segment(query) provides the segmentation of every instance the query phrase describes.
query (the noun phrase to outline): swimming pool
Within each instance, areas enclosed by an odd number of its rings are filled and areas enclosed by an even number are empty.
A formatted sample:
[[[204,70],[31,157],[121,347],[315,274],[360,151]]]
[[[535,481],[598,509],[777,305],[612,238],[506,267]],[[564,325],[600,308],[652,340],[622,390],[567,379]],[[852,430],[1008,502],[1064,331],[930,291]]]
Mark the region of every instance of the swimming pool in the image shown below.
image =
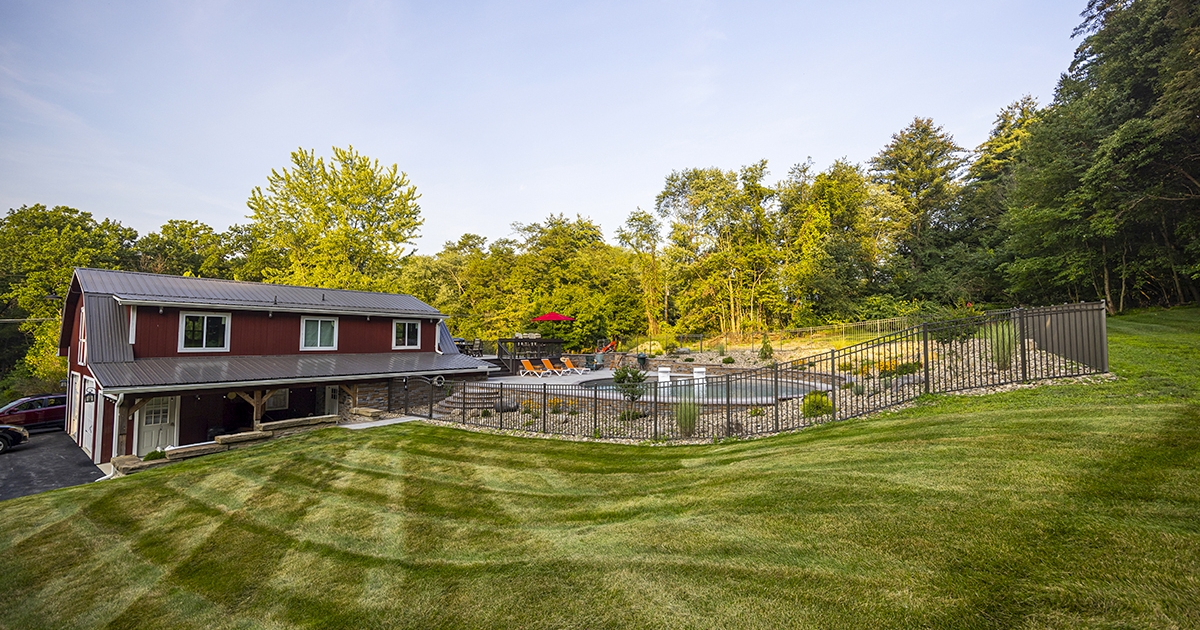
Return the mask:
[[[683,376],[661,384],[654,379],[654,375],[649,375],[643,385],[643,400],[653,397],[656,387],[659,400],[671,400],[688,398],[699,401],[723,402],[727,399],[738,402],[768,402],[778,399],[784,400],[802,397],[807,393],[821,388],[811,383],[792,380],[779,380],[778,386],[770,379],[758,378],[727,381],[723,378],[710,378],[703,381],[697,381]],[[611,377],[578,382],[579,387],[614,393],[621,392]]]

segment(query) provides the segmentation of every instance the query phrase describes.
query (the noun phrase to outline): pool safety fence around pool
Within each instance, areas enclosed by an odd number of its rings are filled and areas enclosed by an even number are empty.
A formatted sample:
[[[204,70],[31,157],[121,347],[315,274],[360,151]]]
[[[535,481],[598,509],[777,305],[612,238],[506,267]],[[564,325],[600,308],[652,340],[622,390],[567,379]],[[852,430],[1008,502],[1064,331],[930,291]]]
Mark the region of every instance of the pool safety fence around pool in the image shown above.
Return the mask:
[[[689,440],[772,434],[881,411],[910,401],[923,394],[954,392],[1048,379],[1098,374],[1109,371],[1104,302],[993,311],[981,316],[925,323],[838,350],[729,375],[706,376],[702,368],[691,375],[664,374],[661,381],[652,373],[642,383],[516,384],[481,381],[431,383],[419,409],[405,407],[404,412],[473,427],[534,432],[576,437],[646,440]]]

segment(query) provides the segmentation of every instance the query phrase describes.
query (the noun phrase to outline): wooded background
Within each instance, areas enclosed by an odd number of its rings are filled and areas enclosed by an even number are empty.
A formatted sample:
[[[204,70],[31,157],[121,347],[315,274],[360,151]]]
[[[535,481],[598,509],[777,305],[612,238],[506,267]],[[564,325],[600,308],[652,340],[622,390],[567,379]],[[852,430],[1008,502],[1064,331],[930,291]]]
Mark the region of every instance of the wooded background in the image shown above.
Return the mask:
[[[220,233],[200,221],[172,220],[145,237],[114,221],[69,207],[21,206],[0,219],[0,317],[25,322],[0,324],[0,386],[4,397],[56,388],[65,366],[56,355],[61,302],[74,267],[83,266],[328,287],[410,293],[453,316],[449,323],[458,336],[492,338],[531,328],[529,318],[552,309],[577,317],[573,324],[543,331],[563,336],[573,348],[590,347],[597,339],[647,334],[765,330],[902,315],[942,307],[999,306],[1105,299],[1113,313],[1132,307],[1200,302],[1200,22],[1200,8],[1184,0],[1090,0],[1076,34],[1081,44],[1048,106],[1023,97],[999,112],[989,138],[967,151],[930,119],[916,118],[865,165],[839,161],[820,169],[810,162],[793,166],[773,181],[765,160],[733,170],[689,167],[669,174],[653,208],[634,210],[609,244],[598,225],[585,217],[554,214],[539,222],[514,224],[513,237],[491,240],[468,232],[433,255],[415,254],[410,246],[422,223],[417,189],[396,166],[386,167],[351,148],[334,148],[329,160],[301,148],[248,197],[248,221]]]

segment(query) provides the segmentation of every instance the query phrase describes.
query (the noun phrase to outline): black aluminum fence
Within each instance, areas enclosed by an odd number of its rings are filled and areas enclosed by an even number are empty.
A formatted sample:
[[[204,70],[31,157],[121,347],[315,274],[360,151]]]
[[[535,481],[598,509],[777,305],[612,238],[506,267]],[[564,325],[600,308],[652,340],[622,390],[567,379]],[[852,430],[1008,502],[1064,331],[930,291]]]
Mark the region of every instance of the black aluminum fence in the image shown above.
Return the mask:
[[[770,434],[863,415],[893,407],[927,393],[953,392],[1015,383],[1101,373],[1108,371],[1106,324],[1103,302],[989,312],[980,316],[921,324],[838,350],[735,374],[709,376],[701,369],[689,374],[672,374],[669,381],[616,384],[610,381],[581,384],[462,382],[428,383],[413,390],[427,393],[416,407],[405,404],[405,412],[471,426],[582,437],[651,440],[703,439]]]

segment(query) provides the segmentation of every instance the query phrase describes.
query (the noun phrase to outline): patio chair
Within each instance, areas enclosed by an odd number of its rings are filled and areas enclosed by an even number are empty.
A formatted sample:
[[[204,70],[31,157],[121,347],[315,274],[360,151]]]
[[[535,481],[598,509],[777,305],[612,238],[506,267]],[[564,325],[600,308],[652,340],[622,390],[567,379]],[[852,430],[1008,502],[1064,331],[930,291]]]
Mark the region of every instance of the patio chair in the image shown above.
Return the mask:
[[[482,344],[481,339],[475,338],[472,346],[469,352],[469,356],[478,357],[482,357]]]
[[[523,369],[521,369],[519,375],[522,376],[534,375],[540,378],[547,375],[546,371],[543,369],[535,367],[528,359],[521,359],[521,362]]]
[[[569,357],[562,357],[562,362],[564,366],[564,371],[569,371],[581,375],[591,371],[588,367],[575,367]]]
[[[561,376],[567,372],[567,370],[556,367],[548,358],[542,358],[541,361],[545,371]]]

